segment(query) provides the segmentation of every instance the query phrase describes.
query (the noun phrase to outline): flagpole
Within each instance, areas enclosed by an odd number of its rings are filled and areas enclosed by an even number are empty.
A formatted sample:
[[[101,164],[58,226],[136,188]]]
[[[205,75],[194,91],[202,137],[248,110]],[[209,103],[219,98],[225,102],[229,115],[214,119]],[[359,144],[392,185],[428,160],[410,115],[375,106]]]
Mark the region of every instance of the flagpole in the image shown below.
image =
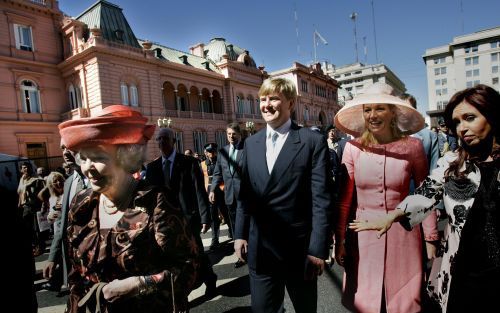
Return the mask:
[[[317,53],[316,49],[317,51],[316,38],[316,28],[313,34],[313,38],[314,52],[314,64],[318,63],[317,62]]]

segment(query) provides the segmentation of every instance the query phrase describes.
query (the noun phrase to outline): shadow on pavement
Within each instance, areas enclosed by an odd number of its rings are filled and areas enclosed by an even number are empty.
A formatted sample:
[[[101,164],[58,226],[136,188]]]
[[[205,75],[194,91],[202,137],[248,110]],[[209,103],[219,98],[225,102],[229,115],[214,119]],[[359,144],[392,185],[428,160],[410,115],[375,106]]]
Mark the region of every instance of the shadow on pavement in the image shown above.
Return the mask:
[[[244,297],[250,295],[249,276],[245,275],[225,284],[218,287],[216,296],[228,297],[232,298],[239,297]],[[208,297],[205,295],[197,298],[190,302],[190,308],[194,308],[212,299],[214,297]],[[242,312],[246,312],[246,311],[240,311]],[[239,311],[235,311],[236,312],[241,312]]]
[[[231,309],[227,311],[224,311],[224,313],[252,313],[251,307],[250,306],[246,306],[244,307],[238,307]]]
[[[218,287],[218,294],[227,297],[242,297],[250,295],[250,290],[249,275],[245,275],[238,278],[232,281]]]

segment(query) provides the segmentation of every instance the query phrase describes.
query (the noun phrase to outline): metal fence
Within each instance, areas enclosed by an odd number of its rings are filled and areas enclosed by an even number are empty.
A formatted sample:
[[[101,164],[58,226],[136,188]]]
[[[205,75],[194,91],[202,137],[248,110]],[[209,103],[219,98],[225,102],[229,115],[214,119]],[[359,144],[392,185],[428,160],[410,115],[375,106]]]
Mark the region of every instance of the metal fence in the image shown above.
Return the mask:
[[[39,167],[43,167],[49,172],[54,171],[61,167],[64,161],[61,155],[56,157],[52,157],[32,158],[31,159],[25,158],[21,158],[13,160],[0,161],[0,185],[4,186],[9,190],[16,190],[21,176],[20,172],[20,168],[21,164],[25,162],[29,162],[32,164],[35,171]]]

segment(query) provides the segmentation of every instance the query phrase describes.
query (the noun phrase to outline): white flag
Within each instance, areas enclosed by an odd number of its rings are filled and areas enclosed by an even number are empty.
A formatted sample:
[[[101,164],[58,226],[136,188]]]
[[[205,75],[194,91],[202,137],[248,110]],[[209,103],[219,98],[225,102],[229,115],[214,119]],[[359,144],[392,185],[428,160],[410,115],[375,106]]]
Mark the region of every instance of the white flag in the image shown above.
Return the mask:
[[[315,30],[314,35],[315,36],[320,39],[323,44],[327,45],[328,43],[319,32]]]

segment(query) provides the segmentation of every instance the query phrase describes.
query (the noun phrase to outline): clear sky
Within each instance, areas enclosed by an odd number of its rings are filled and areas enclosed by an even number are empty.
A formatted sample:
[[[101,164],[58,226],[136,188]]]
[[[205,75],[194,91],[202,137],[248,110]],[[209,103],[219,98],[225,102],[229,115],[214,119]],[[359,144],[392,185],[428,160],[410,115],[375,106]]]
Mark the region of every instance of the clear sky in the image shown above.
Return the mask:
[[[453,37],[500,25],[500,0],[295,0],[204,1],[140,0],[110,0],[121,7],[136,36],[142,39],[148,39],[179,50],[188,51],[190,46],[200,42],[208,43],[211,38],[222,37],[240,47],[248,50],[258,65],[264,65],[268,72],[290,67],[294,61],[308,65],[314,58],[313,33],[315,29],[326,39],[329,45],[318,44],[317,49],[317,60],[325,60],[338,66],[354,63],[356,59],[354,44],[354,24],[350,17],[353,12],[357,13],[356,23],[359,60],[364,63],[376,64],[374,21],[376,34],[378,61],[387,65],[405,84],[408,92],[416,96],[421,113],[427,109],[427,81],[424,63],[422,57],[426,49],[445,45],[451,42]],[[61,10],[75,18],[97,0],[59,0]],[[365,60],[363,36],[366,42],[367,56]]]

